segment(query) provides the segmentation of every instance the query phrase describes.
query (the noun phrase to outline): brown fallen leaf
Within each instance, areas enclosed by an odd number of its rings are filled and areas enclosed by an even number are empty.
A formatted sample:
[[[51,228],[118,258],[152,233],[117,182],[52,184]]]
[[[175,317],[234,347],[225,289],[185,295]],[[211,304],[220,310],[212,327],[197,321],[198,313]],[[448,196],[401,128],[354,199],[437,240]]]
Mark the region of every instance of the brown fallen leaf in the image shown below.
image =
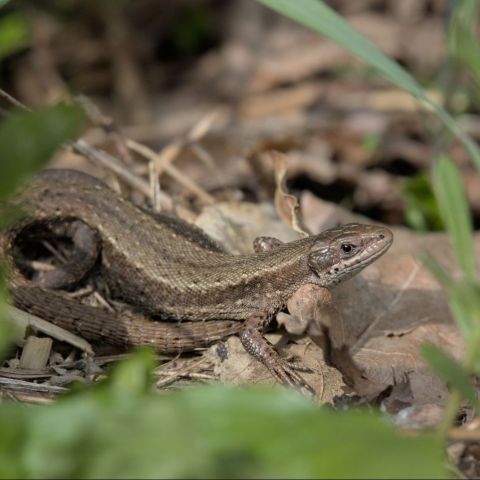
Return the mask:
[[[299,202],[297,198],[289,193],[286,186],[286,177],[288,165],[288,156],[277,151],[271,151],[269,155],[273,158],[276,186],[274,201],[277,212],[284,223],[292,227],[301,237],[305,237],[309,235],[301,224],[299,206]]]

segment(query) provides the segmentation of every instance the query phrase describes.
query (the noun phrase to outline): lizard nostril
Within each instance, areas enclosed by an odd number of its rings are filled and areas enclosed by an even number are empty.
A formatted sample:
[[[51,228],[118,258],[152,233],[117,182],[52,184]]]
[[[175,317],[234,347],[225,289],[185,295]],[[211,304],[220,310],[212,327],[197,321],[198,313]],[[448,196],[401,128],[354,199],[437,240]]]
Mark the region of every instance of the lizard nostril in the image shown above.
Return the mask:
[[[385,237],[386,236],[382,233],[380,234],[379,235],[379,239],[384,239]]]

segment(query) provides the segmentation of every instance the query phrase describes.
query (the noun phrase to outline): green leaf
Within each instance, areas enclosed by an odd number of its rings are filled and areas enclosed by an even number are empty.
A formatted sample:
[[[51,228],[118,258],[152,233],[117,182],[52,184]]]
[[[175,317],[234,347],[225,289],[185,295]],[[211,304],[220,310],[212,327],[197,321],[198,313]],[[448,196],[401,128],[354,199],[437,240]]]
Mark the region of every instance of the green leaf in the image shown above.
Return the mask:
[[[426,173],[422,173],[405,181],[403,187],[403,191],[406,203],[406,219],[410,226],[418,231],[442,230],[443,226],[442,218],[430,181],[429,177]]]
[[[79,108],[63,105],[43,108],[32,112],[23,111],[15,113],[0,124],[0,199],[15,190],[17,186],[37,169],[47,162],[58,148],[66,141],[73,138],[78,134],[83,119],[83,115]]]
[[[435,164],[433,172],[433,180],[435,193],[457,260],[467,279],[472,280],[476,277],[475,266],[475,257],[473,245],[472,221],[461,178],[454,164],[445,156],[441,156]]]
[[[459,281],[449,290],[450,306],[457,323],[467,343],[478,342],[480,335],[480,287],[467,281]],[[478,349],[480,353],[480,345],[477,345]]]
[[[25,467],[25,463],[18,458],[18,446],[25,444],[28,428],[27,422],[28,416],[18,408],[13,408],[13,405],[8,405],[2,400],[0,407],[0,478],[18,478],[27,478]]]
[[[369,40],[352,27],[332,9],[319,0],[257,0],[273,9],[293,19],[311,29],[325,36],[374,67],[386,78],[400,88],[405,90],[434,110],[437,116],[462,142],[476,165],[480,170],[480,150],[467,134],[461,130],[452,117],[441,107],[428,97],[425,91],[411,75],[398,64],[385,55]]]
[[[121,395],[129,396],[143,394],[149,390],[152,382],[152,377],[151,372],[155,365],[155,357],[153,353],[150,349],[139,349],[131,354],[129,360],[118,365],[114,370],[108,380],[111,388],[116,390]]]
[[[0,59],[12,54],[26,46],[29,40],[29,26],[23,15],[19,13],[11,13],[0,18]]]
[[[480,9],[480,2],[477,0],[457,0],[453,16],[449,25],[448,40],[448,44],[451,54],[469,68],[478,84],[480,85],[480,61],[479,50],[480,46],[477,37],[477,27]]]
[[[457,324],[465,339],[468,344],[480,337],[480,287],[476,282],[472,282],[468,280],[459,280],[455,281],[439,264],[433,257],[425,252],[422,252],[420,256],[422,261],[442,286],[448,295],[450,309]],[[477,348],[480,352],[480,343]]]
[[[14,325],[9,318],[7,310],[5,282],[4,282],[2,269],[0,269],[0,365],[11,345],[14,339],[18,337],[18,329]]]
[[[103,388],[68,397],[51,406],[26,408],[13,404],[4,404],[0,409],[0,445],[7,449],[7,465],[0,461],[0,478],[17,471],[31,478],[285,478],[442,478],[446,476],[440,444],[431,435],[406,436],[376,416],[365,412],[335,412],[317,407],[292,392],[254,389],[198,388],[164,395],[144,394],[131,403],[115,401],[116,391]],[[15,453],[1,438],[15,439]]]
[[[448,355],[442,350],[435,345],[431,344],[426,344],[421,347],[422,354],[429,364],[431,368],[453,388],[459,391],[463,398],[469,401],[478,412],[480,407],[475,390],[472,385],[469,375],[457,361]]]
[[[452,278],[448,274],[440,265],[431,255],[424,251],[420,253],[419,257],[426,266],[446,291],[454,286],[454,282]]]

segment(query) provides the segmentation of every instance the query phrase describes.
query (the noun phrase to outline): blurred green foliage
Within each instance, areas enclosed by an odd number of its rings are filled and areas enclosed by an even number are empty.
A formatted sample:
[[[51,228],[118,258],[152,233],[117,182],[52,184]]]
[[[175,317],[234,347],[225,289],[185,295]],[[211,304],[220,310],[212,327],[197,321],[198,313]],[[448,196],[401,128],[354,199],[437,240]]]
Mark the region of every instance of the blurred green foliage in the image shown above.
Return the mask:
[[[429,175],[423,172],[404,181],[403,189],[405,204],[405,214],[406,220],[409,226],[418,231],[432,231],[444,229],[444,225],[438,204],[435,198]]]
[[[471,216],[465,192],[461,175],[456,167],[447,156],[443,155],[435,162],[433,173],[433,183],[435,194],[441,213],[449,234],[449,238],[454,250],[459,266],[462,268],[465,278],[471,282],[476,278],[475,253],[473,249],[473,229]]]
[[[371,154],[371,156],[374,156],[381,146],[382,144],[382,136],[376,133],[372,133],[364,136],[362,143],[362,148]]]
[[[0,17],[0,61],[3,58],[16,52],[27,46],[30,34],[29,26],[23,14],[19,12],[14,12]]]
[[[479,0],[456,0],[454,12],[451,20],[449,24],[448,40],[448,44],[451,55],[457,59],[469,69],[477,83],[477,87],[480,86],[480,44],[477,31],[479,22],[480,4]]]
[[[480,411],[480,406],[475,389],[473,386],[469,375],[458,361],[446,353],[436,345],[428,343],[422,346],[422,354],[432,368],[438,375],[446,380],[451,388],[457,389],[461,394],[463,398],[470,402],[478,414]]]
[[[245,390],[216,387],[193,388],[186,391],[160,395],[149,393],[146,383],[132,382],[132,378],[148,378],[152,359],[146,351],[140,351],[115,369],[109,380],[92,388],[61,399],[54,406],[25,408],[14,403],[4,404],[0,409],[0,477],[55,478],[334,478],[436,478],[445,476],[439,445],[430,435],[411,436],[403,435],[373,415],[359,412],[337,413],[316,407],[297,394],[283,390],[249,389]]]
[[[11,345],[11,340],[16,336],[16,330],[14,326],[7,318],[7,306],[5,302],[6,296],[5,284],[1,269],[0,270],[0,362],[1,362]]]

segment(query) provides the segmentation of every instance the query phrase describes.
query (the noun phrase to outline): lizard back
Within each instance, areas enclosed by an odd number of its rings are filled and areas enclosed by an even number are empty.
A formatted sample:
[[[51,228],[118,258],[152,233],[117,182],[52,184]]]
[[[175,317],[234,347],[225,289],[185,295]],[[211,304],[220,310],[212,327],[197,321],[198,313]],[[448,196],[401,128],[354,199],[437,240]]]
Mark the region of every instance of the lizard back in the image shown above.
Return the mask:
[[[148,313],[164,318],[197,320],[220,319],[244,319],[258,310],[276,311],[281,308],[297,288],[308,282],[319,283],[307,263],[307,255],[316,237],[311,237],[281,245],[272,251],[235,256],[227,254],[199,229],[179,220],[163,215],[150,215],[114,192],[102,182],[86,174],[69,170],[48,170],[37,175],[16,201],[27,214],[26,218],[10,235],[11,241],[24,224],[74,220],[80,220],[98,232],[102,245],[101,260],[102,272],[114,295]]]

